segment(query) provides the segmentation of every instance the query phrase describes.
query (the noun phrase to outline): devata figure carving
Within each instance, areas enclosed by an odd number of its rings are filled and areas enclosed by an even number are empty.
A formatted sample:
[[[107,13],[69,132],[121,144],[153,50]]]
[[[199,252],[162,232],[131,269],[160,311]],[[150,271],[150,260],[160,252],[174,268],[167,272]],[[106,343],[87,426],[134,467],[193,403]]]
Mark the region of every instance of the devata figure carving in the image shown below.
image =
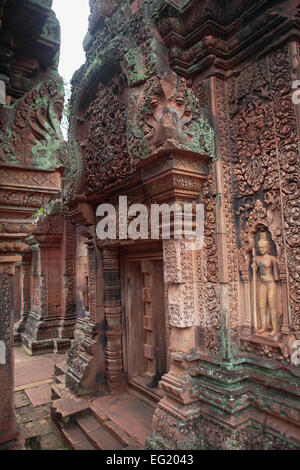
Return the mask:
[[[255,308],[255,328],[258,334],[266,334],[271,327],[272,329],[270,335],[273,337],[274,341],[278,341],[280,337],[280,316],[277,310],[277,283],[279,280],[279,272],[277,258],[270,255],[270,244],[267,238],[267,233],[263,232],[258,243],[258,247],[260,256],[255,256],[253,266],[254,274],[254,303],[255,307],[258,303],[261,328],[258,328],[258,322],[257,313]],[[257,294],[257,281],[259,281]]]

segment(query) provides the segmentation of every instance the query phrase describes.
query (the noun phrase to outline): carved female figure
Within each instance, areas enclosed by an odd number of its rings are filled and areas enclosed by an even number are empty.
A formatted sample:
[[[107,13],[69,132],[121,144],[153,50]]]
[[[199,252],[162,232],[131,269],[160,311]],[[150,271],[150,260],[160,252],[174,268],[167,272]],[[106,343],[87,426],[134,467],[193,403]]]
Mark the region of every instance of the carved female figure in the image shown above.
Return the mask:
[[[278,341],[280,336],[280,321],[279,314],[277,311],[277,286],[276,284],[279,280],[279,272],[277,258],[270,255],[270,245],[266,233],[262,233],[258,244],[258,248],[260,256],[255,257],[253,265],[253,268],[258,276],[259,283],[257,297],[258,298],[253,300],[258,302],[259,311],[261,323],[261,328],[257,332],[261,334],[266,333],[270,326],[270,319],[272,330],[270,334],[273,336],[274,341]]]

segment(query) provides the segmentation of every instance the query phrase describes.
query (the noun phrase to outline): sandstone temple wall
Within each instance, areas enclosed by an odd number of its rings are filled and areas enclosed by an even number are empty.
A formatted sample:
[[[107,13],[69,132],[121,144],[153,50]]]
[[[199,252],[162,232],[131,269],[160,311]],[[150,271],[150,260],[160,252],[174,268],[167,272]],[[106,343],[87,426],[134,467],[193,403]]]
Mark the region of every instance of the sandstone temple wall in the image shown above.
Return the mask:
[[[299,289],[299,95],[296,89],[300,82],[299,35],[299,5],[298,1],[194,0],[90,0],[89,29],[84,41],[87,62],[73,75],[68,145],[47,137],[49,126],[43,126],[42,138],[27,142],[21,155],[6,149],[0,171],[31,172],[52,179],[62,174],[62,190],[40,216],[26,245],[32,248],[22,260],[27,289],[23,290],[24,306],[21,321],[21,340],[32,353],[52,350],[67,351],[66,389],[77,396],[105,392],[115,395],[130,387],[157,404],[147,445],[148,449],[300,449],[299,360],[300,330]],[[113,240],[100,240],[97,234],[99,204],[113,204],[118,213],[120,196],[126,196],[129,204],[168,204],[204,204],[204,247],[191,249],[186,240],[128,240],[121,236]],[[14,123],[24,100],[32,111],[41,100],[29,98],[41,94],[40,84],[20,97],[11,84],[12,105],[2,107],[5,113],[13,111],[7,122]],[[50,82],[46,94],[48,116],[59,115],[59,105]],[[45,104],[32,124],[29,114],[19,134],[34,132]],[[21,210],[17,192],[5,201]],[[59,160],[44,162],[45,147]],[[7,265],[3,265],[3,282],[7,283]],[[13,247],[13,256],[23,252]]]

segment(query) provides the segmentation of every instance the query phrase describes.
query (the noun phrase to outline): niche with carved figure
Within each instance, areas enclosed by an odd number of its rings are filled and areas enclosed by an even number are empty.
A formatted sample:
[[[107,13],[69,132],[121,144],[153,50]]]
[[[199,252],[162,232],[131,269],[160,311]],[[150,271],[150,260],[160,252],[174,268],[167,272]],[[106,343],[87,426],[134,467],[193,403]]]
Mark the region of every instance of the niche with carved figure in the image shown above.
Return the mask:
[[[259,343],[282,346],[288,343],[289,324],[287,301],[286,269],[283,257],[267,226],[258,222],[253,226],[248,228],[248,232],[244,238],[245,243],[243,244],[240,254],[240,311],[241,329],[240,331],[242,339]]]
[[[252,321],[254,334],[278,342],[281,337],[283,315],[282,308],[282,296],[279,272],[279,263],[275,247],[270,235],[267,231],[260,231],[254,235],[254,242],[252,252],[251,274],[252,282],[251,293],[252,291]]]

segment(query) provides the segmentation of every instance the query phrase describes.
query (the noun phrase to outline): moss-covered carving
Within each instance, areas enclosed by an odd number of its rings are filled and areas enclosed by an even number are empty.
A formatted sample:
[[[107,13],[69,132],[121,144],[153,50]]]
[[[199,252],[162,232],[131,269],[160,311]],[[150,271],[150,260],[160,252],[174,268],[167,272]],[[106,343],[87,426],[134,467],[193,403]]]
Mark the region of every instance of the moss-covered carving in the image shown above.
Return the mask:
[[[0,149],[0,161],[12,165],[19,165],[47,170],[54,169],[63,165],[61,160],[63,151],[62,145],[63,139],[60,124],[62,116],[64,98],[63,83],[61,79],[55,74],[53,78],[42,83],[19,100],[10,108],[10,121],[9,125],[4,125],[0,131],[0,139],[3,143]]]
[[[129,113],[128,120],[128,144],[132,155],[136,158],[147,158],[147,156],[162,152],[184,150],[207,156],[213,157],[215,152],[214,137],[214,131],[208,120],[200,110],[198,101],[192,90],[187,87],[185,79],[180,78],[174,73],[166,73],[162,76],[157,76],[149,80],[143,89],[132,90],[131,99],[131,107],[133,114]]]

